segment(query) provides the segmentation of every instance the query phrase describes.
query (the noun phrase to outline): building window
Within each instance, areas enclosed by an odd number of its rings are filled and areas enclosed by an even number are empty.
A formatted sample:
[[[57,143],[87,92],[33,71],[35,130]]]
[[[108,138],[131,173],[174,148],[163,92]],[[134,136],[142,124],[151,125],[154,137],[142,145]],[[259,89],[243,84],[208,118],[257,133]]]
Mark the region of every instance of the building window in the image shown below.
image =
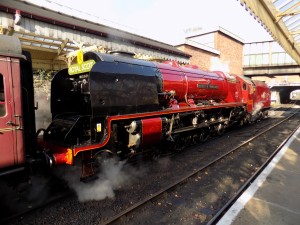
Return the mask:
[[[4,83],[3,76],[4,75],[0,74],[0,117],[3,117],[6,113],[5,98],[4,87]]]

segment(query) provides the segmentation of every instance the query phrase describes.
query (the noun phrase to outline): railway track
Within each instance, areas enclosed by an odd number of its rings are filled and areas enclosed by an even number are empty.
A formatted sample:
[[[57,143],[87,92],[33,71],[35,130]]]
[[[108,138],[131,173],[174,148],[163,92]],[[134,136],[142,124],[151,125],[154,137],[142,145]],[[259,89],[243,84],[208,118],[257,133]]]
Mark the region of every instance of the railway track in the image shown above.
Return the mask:
[[[29,181],[34,184],[24,183],[19,184],[21,187],[12,187],[8,190],[9,187],[6,187],[6,192],[2,189],[3,193],[9,196],[10,203],[9,201],[6,205],[0,205],[1,214],[0,219],[0,224],[10,224],[12,220],[17,218],[22,220],[22,216],[29,213],[37,210],[58,201],[60,201],[73,194],[74,194],[62,181],[52,177],[48,179],[44,178],[32,177],[32,180]],[[33,185],[40,185],[41,188],[31,189]],[[1,202],[7,201],[2,198],[6,196],[1,196]],[[45,187],[49,189],[45,190]]]
[[[147,205],[147,203],[152,203],[159,199],[167,193],[174,190],[182,184],[186,184],[191,177],[197,177],[197,174],[203,173],[209,168],[214,165],[218,164],[223,159],[231,155],[232,153],[237,151],[268,131],[281,124],[288,120],[298,112],[287,112],[292,114],[283,120],[275,124],[270,128],[266,130],[261,132],[254,137],[247,140],[234,149],[232,149],[212,160],[199,168],[188,174],[178,180],[173,182],[164,188],[160,189],[160,190],[153,193],[142,200],[132,204],[130,207],[126,207],[126,209],[121,211],[113,216],[108,216],[105,218],[110,218],[105,221],[103,219],[96,222],[99,224],[107,224],[122,223],[122,218],[130,217],[130,215]],[[45,205],[41,205],[37,207],[32,207],[23,212],[20,213],[16,216],[19,217],[25,213],[28,213],[44,206]],[[269,126],[272,121],[265,120],[264,127]],[[63,199],[64,197],[63,195],[55,200],[54,198],[50,201],[48,203]],[[14,217],[10,217],[9,220],[10,220]],[[280,119],[276,119],[277,122]],[[263,130],[260,127],[259,130]],[[38,222],[34,224],[39,224]],[[292,111],[297,110],[293,109]],[[3,221],[0,222],[1,224]]]
[[[195,176],[204,171],[213,165],[216,164],[233,153],[236,152],[256,139],[271,130],[285,122],[294,116],[299,112],[299,109],[294,109],[291,115],[273,125],[267,129],[258,133],[258,134],[244,142],[238,146],[232,149],[211,161],[205,165],[197,169],[166,187],[156,192],[144,199],[140,201],[123,211],[112,217],[108,220],[100,224],[107,225],[117,223],[122,217],[127,216],[142,207],[148,203],[151,203],[162,196],[170,191],[175,189],[182,184],[186,182],[191,178]],[[267,160],[261,168],[246,182],[238,192],[238,194],[233,197],[213,218],[209,224],[214,224],[220,217],[230,206],[244,189],[246,188],[257,175],[261,169],[263,169],[275,154],[279,150],[276,150]]]

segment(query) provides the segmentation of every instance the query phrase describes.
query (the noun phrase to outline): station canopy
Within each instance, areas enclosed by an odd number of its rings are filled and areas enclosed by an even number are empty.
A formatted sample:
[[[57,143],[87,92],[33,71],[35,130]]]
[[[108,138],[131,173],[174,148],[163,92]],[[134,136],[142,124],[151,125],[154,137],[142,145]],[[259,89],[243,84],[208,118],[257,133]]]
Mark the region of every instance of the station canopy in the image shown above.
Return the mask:
[[[44,1],[49,4],[45,6],[24,0],[0,0],[0,34],[11,35],[17,36],[20,40],[24,50],[30,50],[34,69],[45,69],[58,70],[66,67],[69,62],[73,60],[76,55],[76,50],[81,49],[88,51],[98,51],[103,52],[118,51],[135,53],[137,58],[149,60],[174,60],[184,64],[189,64],[190,55],[179,50],[175,47],[162,42],[132,33],[104,24],[93,18],[87,17],[84,13],[59,4],[57,8],[50,8],[55,4],[51,1]],[[66,7],[69,13],[62,10]]]
[[[246,10],[249,10],[251,14],[261,22],[273,37],[300,66],[300,0],[240,0],[240,3],[245,6]]]

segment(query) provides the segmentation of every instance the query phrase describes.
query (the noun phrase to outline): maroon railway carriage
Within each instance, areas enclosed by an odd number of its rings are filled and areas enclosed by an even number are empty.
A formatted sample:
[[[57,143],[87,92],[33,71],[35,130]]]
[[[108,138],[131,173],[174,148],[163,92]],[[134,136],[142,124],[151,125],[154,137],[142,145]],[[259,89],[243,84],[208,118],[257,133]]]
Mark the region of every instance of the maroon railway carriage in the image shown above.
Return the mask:
[[[94,52],[88,52],[84,54],[84,62],[72,65],[67,69],[61,70],[53,77],[51,85],[51,103],[52,123],[43,131],[43,138],[37,146],[31,130],[35,130],[32,82],[32,76],[27,77],[32,71],[29,62],[19,53],[15,56],[6,54],[2,63],[9,64],[15,63],[15,69],[12,74],[1,67],[2,81],[4,88],[5,114],[0,115],[0,132],[5,131],[5,136],[9,125],[11,138],[14,142],[5,149],[1,148],[0,154],[12,155],[10,159],[1,161],[1,168],[13,167],[25,164],[25,155],[29,155],[30,162],[41,161],[39,153],[43,153],[45,164],[51,165],[82,163],[82,179],[93,175],[95,159],[103,153],[127,158],[150,150],[160,152],[168,150],[180,150],[185,146],[192,143],[204,141],[211,135],[221,135],[227,127],[252,121],[254,112],[259,114],[261,118],[267,115],[267,111],[270,106],[270,95],[269,90],[265,84],[260,82],[253,82],[249,79],[220,72],[205,72],[193,66],[180,66],[175,62],[156,63],[119,56]],[[9,142],[0,134],[0,144]],[[254,107],[257,101],[262,102],[261,107]]]
[[[20,42],[17,38],[3,35],[0,35],[0,89],[0,175],[12,172],[23,170],[26,162],[26,155],[33,155],[36,150],[35,131],[35,124],[33,82],[32,69],[30,55],[22,52]]]

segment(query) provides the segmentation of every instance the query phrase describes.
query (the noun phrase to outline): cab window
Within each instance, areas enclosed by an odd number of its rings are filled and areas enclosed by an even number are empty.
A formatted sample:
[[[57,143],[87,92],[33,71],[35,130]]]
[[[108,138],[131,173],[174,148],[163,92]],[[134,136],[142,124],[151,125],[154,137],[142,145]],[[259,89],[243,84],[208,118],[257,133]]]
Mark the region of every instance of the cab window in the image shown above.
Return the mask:
[[[5,101],[4,85],[3,76],[4,75],[0,74],[0,117],[2,117],[6,114]]]
[[[247,86],[245,82],[243,82],[243,90],[247,90]]]

